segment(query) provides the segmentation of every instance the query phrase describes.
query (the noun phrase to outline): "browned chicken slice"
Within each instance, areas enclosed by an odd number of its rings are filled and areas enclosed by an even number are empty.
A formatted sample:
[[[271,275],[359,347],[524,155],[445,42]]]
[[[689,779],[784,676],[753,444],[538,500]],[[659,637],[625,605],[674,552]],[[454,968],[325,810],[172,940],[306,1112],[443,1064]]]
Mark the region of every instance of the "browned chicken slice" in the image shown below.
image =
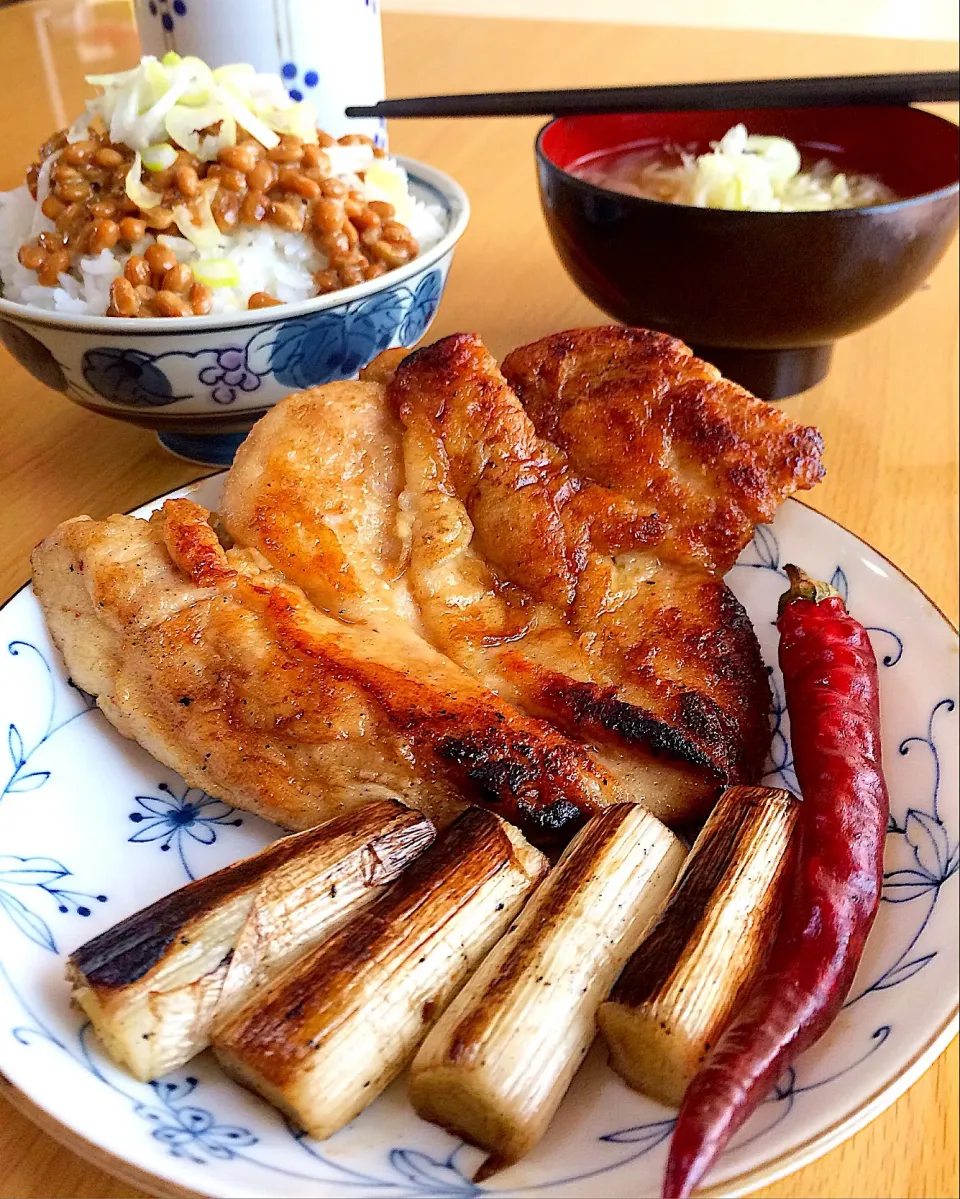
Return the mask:
[[[182,774],[188,783],[294,830],[309,827],[376,795],[404,799],[444,824],[468,802],[487,803],[542,843],[563,840],[614,791],[611,781],[579,747],[545,724],[515,712],[407,628],[404,639],[386,635],[370,623],[346,624],[321,611],[252,549],[223,550],[203,508],[184,499],[168,501],[149,521],[117,516],[101,522],[82,518],[60,525],[33,555],[34,584],[55,641],[78,685],[97,696],[98,704],[117,729]]]
[[[398,352],[372,365],[361,382],[334,384],[289,397],[266,416],[246,440],[224,485],[221,519],[235,545],[225,553],[205,511],[188,501],[170,501],[148,522],[124,517],[66,522],[34,554],[35,585],[53,634],[77,683],[94,693],[110,721],[195,785],[290,828],[304,828],[376,795],[406,799],[443,824],[467,802],[488,803],[542,844],[565,839],[594,809],[620,799],[638,799],[673,824],[701,815],[724,785],[757,780],[768,739],[768,689],[754,633],[740,605],[715,574],[786,494],[819,478],[819,434],[802,429],[724,380],[671,339],[637,330],[576,331],[515,352],[508,362],[529,414],[476,337],[461,334],[406,357]]]
[[[822,479],[822,437],[816,429],[798,425],[773,406],[757,399],[696,356],[680,340],[648,330],[611,326],[561,332],[508,354],[502,369],[540,435],[567,451],[573,468],[584,477],[620,492],[664,522],[659,554],[720,573],[727,571],[751,537],[756,524],[770,521],[781,502],[795,491],[810,488]]]
[[[398,616],[404,632],[419,628],[419,615],[404,577],[410,538],[402,533],[398,503],[403,484],[401,444],[402,427],[385,402],[383,386],[370,382],[336,382],[290,396],[261,419],[243,443],[225,480],[219,511],[226,529],[238,543],[259,549],[288,580],[301,586],[322,609],[345,620],[387,621]]]
[[[421,659],[430,648],[411,641],[411,624],[420,629],[421,606],[433,645],[468,671],[450,686],[483,684],[506,700],[590,743],[601,774],[609,770],[630,796],[645,795],[655,813],[686,812],[688,791],[699,797],[716,789],[716,779],[752,777],[754,758],[765,750],[765,709],[762,702],[752,743],[741,745],[741,727],[717,728],[724,711],[705,702],[697,713],[679,693],[674,697],[705,745],[712,737],[717,758],[652,719],[634,736],[657,747],[657,754],[624,754],[624,724],[640,715],[615,702],[619,650],[613,645],[614,669],[584,654],[565,616],[579,584],[582,618],[600,637],[609,590],[602,570],[610,557],[597,556],[585,581],[566,562],[566,534],[585,547],[592,532],[605,549],[642,545],[662,534],[660,523],[646,521],[632,502],[599,488],[581,489],[561,454],[542,443],[514,398],[502,411],[504,452],[517,453],[526,485],[514,491],[488,484],[469,515],[458,497],[457,487],[471,489],[467,459],[483,450],[484,415],[471,409],[445,439],[410,420],[407,432],[386,403],[383,388],[371,382],[333,384],[289,397],[261,420],[240,449],[224,486],[219,513],[232,537],[259,550],[328,613],[376,628],[393,651],[408,644]],[[744,618],[728,590],[701,576],[675,572],[645,584],[633,604],[645,607],[648,628],[669,627],[666,645],[687,634],[702,649],[702,628],[678,628],[675,596],[697,588],[705,594],[680,607],[733,604],[736,611],[712,611],[716,635],[715,670],[705,673],[704,691],[724,669],[735,683],[753,668],[729,621]],[[657,706],[669,660],[652,635],[637,671],[648,671]],[[543,452],[543,489],[559,497],[565,527],[532,483],[533,446]],[[458,477],[442,481],[437,473],[448,460]],[[498,480],[511,464],[503,457]],[[626,558],[612,567],[620,574]]]
[[[671,535],[671,526],[643,500],[591,481],[576,471],[566,453],[540,435],[478,338],[460,334],[417,352],[400,363],[387,393],[405,428],[406,502],[414,515],[409,581],[430,639],[492,688],[592,746],[595,755],[619,777],[627,793],[670,822],[702,814],[725,784],[757,781],[768,741],[769,689],[755,636],[743,609],[726,586],[699,566],[660,560],[660,547]]]

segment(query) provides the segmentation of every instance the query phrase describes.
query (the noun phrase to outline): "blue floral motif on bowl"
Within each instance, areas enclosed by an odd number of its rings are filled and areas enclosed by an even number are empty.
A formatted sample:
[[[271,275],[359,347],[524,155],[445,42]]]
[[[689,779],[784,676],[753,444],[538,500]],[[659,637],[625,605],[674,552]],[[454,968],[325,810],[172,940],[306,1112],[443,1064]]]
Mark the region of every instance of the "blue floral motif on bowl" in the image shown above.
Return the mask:
[[[253,392],[261,386],[261,377],[250,369],[247,357],[247,347],[237,347],[231,346],[214,352],[215,363],[200,370],[198,378],[201,383],[211,388],[211,397],[215,403],[226,405],[232,403],[236,399],[238,392]]]
[[[379,293],[367,301],[360,301],[343,313],[324,311],[281,325],[273,344],[269,361],[270,369],[279,382],[292,388],[303,388],[353,375],[381,351],[389,347],[404,319],[405,298],[398,290]]]
[[[103,347],[87,351],[83,356],[82,373],[88,385],[99,395],[113,402],[133,407],[164,406],[186,397],[174,394],[169,379],[155,364],[156,357],[140,350]]]
[[[399,333],[400,345],[409,346],[416,344],[427,330],[436,312],[443,291],[443,281],[438,271],[433,271],[423,277],[418,284],[409,307],[401,325]]]
[[[88,386],[103,399],[131,408],[160,407],[190,398],[190,394],[175,394],[170,375],[193,394],[207,394],[215,405],[230,406],[243,394],[255,392],[270,382],[292,391],[354,376],[380,352],[395,345],[412,346],[423,336],[437,310],[443,290],[444,271],[436,267],[410,285],[400,285],[348,304],[255,328],[246,341],[196,350],[171,350],[155,355],[141,349],[101,346],[84,352],[81,371]],[[184,367],[188,368],[192,378],[183,382]],[[278,397],[266,396],[268,405]]]
[[[63,370],[53,354],[44,343],[16,324],[0,319],[0,341],[20,363],[37,379],[42,383],[56,391],[67,392],[68,382]]]

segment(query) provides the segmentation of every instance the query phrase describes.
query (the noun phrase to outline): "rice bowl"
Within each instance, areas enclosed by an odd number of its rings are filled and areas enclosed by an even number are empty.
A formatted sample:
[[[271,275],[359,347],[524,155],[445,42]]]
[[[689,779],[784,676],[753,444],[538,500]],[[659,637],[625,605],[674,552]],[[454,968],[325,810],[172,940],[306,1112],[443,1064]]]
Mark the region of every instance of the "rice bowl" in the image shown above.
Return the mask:
[[[99,255],[82,257],[79,262],[80,279],[65,273],[56,288],[38,286],[35,275],[17,261],[17,251],[24,240],[51,224],[41,215],[37,223],[38,206],[24,186],[7,193],[0,193],[0,278],[3,298],[41,310],[66,314],[107,315],[112,281],[123,274],[123,268],[130,257],[146,248],[146,242],[132,247],[126,254],[104,249]],[[285,303],[296,303],[319,295],[312,276],[326,265],[321,253],[301,234],[262,227],[242,230],[227,239],[223,255],[235,264],[243,284],[232,287],[218,287],[213,291],[211,313],[241,312],[247,309],[250,296],[258,292],[271,293]],[[440,208],[414,199],[415,217],[410,224],[423,252],[434,247],[445,232]],[[187,239],[160,234],[158,241],[173,248],[179,262],[188,264],[201,256]]]
[[[0,196],[0,281],[5,299],[47,312],[93,316],[200,316],[297,302],[373,280],[435,246],[443,235],[442,209],[414,196],[404,168],[366,138],[353,134],[337,142],[317,129],[310,103],[290,101],[280,80],[238,65],[213,72],[198,60],[169,55],[161,63],[147,57],[131,72],[88,79],[104,89],[72,127],[48,141],[23,186]]]
[[[228,466],[247,429],[272,406],[292,391],[338,379],[349,379],[384,349],[415,344],[429,328],[442,298],[455,249],[469,222],[469,199],[455,181],[432,166],[401,157],[415,197],[443,213],[443,235],[436,244],[396,270],[358,285],[302,301],[255,310],[238,310],[177,320],[158,317],[133,320],[83,313],[63,313],[33,307],[0,297],[0,341],[25,370],[72,402],[98,414],[153,430],[167,449],[196,463]]]

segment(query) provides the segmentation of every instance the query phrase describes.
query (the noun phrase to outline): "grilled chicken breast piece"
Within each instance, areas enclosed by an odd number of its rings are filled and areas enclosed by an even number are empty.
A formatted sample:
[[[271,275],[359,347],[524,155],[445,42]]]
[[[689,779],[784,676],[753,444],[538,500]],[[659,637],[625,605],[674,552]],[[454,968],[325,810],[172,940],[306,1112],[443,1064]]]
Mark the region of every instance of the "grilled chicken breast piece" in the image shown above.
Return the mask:
[[[290,829],[304,829],[379,796],[404,799],[442,826],[472,800],[489,803],[541,841],[565,840],[612,793],[612,784],[580,746],[504,704],[410,631],[399,641],[364,623],[347,624],[321,611],[252,549],[222,549],[207,511],[187,499],[174,499],[147,521],[125,516],[67,521],[39,546],[33,556],[34,584],[55,641],[77,685],[92,693],[110,722],[195,786]]]
[[[569,330],[512,351],[504,360],[503,372],[539,433],[566,452],[574,469],[586,478],[623,493],[663,523],[663,535],[658,544],[658,554],[720,574],[729,569],[751,537],[756,524],[771,521],[781,502],[794,492],[812,487],[823,477],[823,440],[818,430],[796,424],[775,407],[756,398],[698,357],[679,339],[645,329],[609,326]]]
[[[198,786],[291,828],[303,828],[378,794],[409,800],[442,825],[468,801],[493,804],[538,843],[563,842],[594,812],[613,801],[639,800],[672,825],[703,816],[725,785],[756,782],[768,742],[768,687],[750,620],[716,574],[786,494],[819,478],[819,437],[726,381],[671,338],[615,327],[572,331],[514,352],[507,361],[516,394],[475,335],[458,335],[411,354],[394,353],[372,365],[365,379],[313,389],[278,404],[250,434],[224,484],[221,525],[235,544],[225,553],[205,511],[175,500],[149,522],[120,517],[66,522],[36,549],[35,588],[69,668],[117,727]]]
[[[464,812],[378,902],[289,969],[214,1032],[213,1045],[218,1058],[230,1075],[262,1095],[316,1138],[327,1138],[364,1110],[399,1073],[443,1010],[508,926],[549,867],[546,858],[526,842],[520,833],[491,813],[475,807]]]
[[[753,779],[765,752],[767,692],[752,631],[732,592],[697,568],[664,566],[645,548],[663,535],[660,521],[648,518],[629,497],[580,481],[561,452],[542,441],[477,339],[448,339],[400,363],[390,393],[400,415],[394,415],[379,385],[369,382],[334,384],[290,397],[264,417],[241,448],[225,484],[220,517],[236,542],[255,547],[331,616],[370,627],[422,660],[430,651],[420,632],[435,646],[436,671],[449,671],[454,688],[476,680],[509,702],[587,742],[595,770],[618,781],[618,798],[640,798],[665,819],[683,819],[708,804],[726,780]],[[490,396],[490,412],[480,410],[474,393]],[[431,423],[429,403],[438,404],[444,420]],[[629,691],[623,682],[627,655],[631,657]],[[641,646],[631,632],[638,625],[647,634]]]
[[[434,827],[420,814],[395,801],[376,801],[310,830],[275,841],[259,853],[187,885],[99,934],[71,954],[66,971],[74,999],[86,1013],[111,1056],[143,1082],[182,1066],[209,1044],[211,1029],[264,984],[375,899],[433,839]]]
[[[724,784],[757,780],[768,742],[769,690],[755,635],[743,608],[722,581],[697,564],[664,559],[660,549],[669,538],[669,526],[649,503],[580,475],[565,452],[541,436],[478,337],[456,334],[409,356],[399,363],[387,394],[404,425],[405,505],[412,515],[409,584],[431,641],[504,697],[583,741],[620,781],[625,796],[643,801],[660,818],[676,823],[707,811]]]
[[[416,632],[423,631],[405,572],[410,542],[400,529],[398,504],[404,477],[400,442],[402,427],[385,402],[383,388],[374,382],[336,382],[287,397],[258,422],[239,449],[224,482],[218,513],[230,535],[240,544],[258,549],[290,582],[297,584],[325,611],[344,619],[385,624],[398,617],[391,627]]]

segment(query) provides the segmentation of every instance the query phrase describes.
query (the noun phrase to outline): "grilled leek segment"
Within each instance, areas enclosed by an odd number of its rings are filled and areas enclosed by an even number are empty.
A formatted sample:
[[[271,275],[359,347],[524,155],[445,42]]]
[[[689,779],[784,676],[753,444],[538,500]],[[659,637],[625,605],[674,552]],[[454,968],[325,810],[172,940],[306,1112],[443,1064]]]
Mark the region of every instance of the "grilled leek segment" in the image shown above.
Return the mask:
[[[483,1177],[527,1153],[545,1131],[594,1038],[596,1011],[623,965],[662,906],[686,854],[679,839],[639,805],[620,804],[595,815],[570,844],[552,873],[427,1037],[411,1067],[410,1098],[417,1113],[490,1153]]]
[[[758,971],[775,936],[789,868],[791,842],[799,808],[795,797],[785,790],[737,786],[726,791],[698,837],[660,919],[629,962],[597,1016],[608,1049],[610,1064],[633,1088],[668,1105],[679,1106],[687,1086],[732,1013],[739,997]]]
[[[251,1000],[232,1020],[217,1028],[213,1042],[217,1056],[229,1074],[264,1097],[316,1138],[327,1138],[365,1109],[399,1073],[436,1019],[503,932],[546,871],[547,861],[518,831],[488,811],[475,807],[467,809],[372,908],[358,916]]]
[[[424,816],[395,801],[383,799],[349,812],[315,828],[276,841],[256,855],[192,883],[121,922],[74,951],[66,971],[76,1001],[90,1019],[111,1057],[144,1082],[179,1067],[207,1046],[214,1021],[241,1004],[256,989],[374,899],[432,840],[436,830]]]

